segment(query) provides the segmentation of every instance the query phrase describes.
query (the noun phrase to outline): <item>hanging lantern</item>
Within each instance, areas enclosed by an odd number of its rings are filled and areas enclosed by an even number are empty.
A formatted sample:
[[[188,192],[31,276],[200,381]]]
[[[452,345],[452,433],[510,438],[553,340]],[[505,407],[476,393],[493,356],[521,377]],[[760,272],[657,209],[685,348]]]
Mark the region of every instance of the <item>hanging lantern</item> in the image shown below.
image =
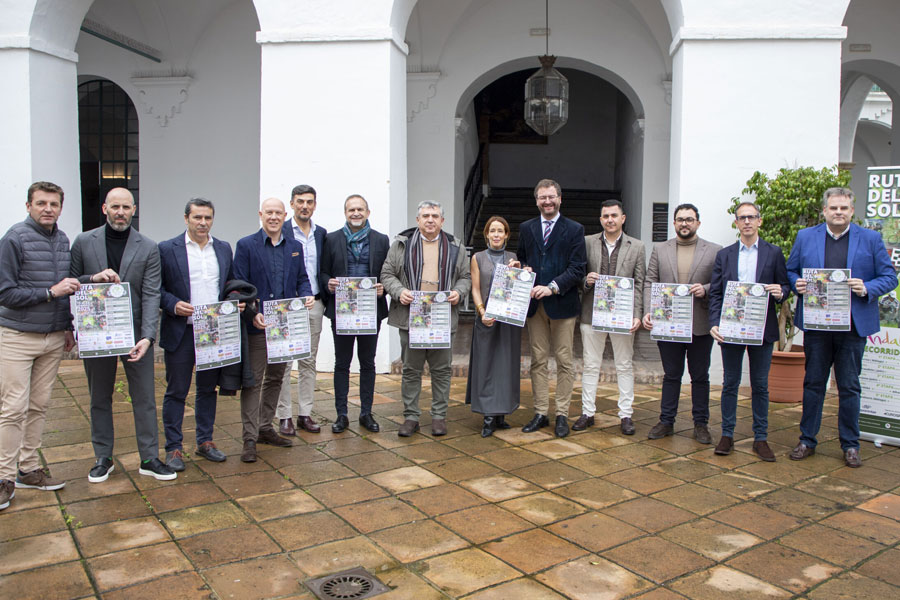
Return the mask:
[[[527,124],[540,135],[548,136],[555,133],[566,124],[568,117],[569,91],[569,85],[566,77],[553,67],[556,57],[548,55],[539,57],[542,67],[526,81],[525,90],[524,118]]]

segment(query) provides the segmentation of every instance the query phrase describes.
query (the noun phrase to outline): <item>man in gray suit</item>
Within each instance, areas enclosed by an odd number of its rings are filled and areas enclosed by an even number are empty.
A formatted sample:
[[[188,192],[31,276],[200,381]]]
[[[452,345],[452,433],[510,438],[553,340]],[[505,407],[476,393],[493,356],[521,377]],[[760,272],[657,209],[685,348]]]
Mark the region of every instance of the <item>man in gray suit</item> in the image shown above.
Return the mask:
[[[634,379],[632,362],[634,334],[641,326],[643,300],[642,293],[646,268],[645,261],[645,249],[642,242],[625,234],[623,228],[626,218],[623,205],[619,200],[612,199],[602,202],[600,220],[604,229],[602,233],[586,236],[587,274],[583,282],[582,307],[580,330],[583,344],[582,414],[572,426],[573,430],[580,431],[593,426],[596,407],[595,397],[607,336],[609,336],[613,350],[619,394],[618,403],[621,432],[626,435],[633,435],[635,431],[633,421]],[[594,288],[601,274],[632,278],[634,294],[632,318],[628,324],[629,333],[609,333],[592,330]]]
[[[126,188],[115,188],[109,192],[101,208],[108,220],[105,225],[79,235],[72,246],[70,274],[83,284],[129,282],[131,290],[135,344],[128,354],[121,357],[128,382],[128,390],[131,400],[140,459],[139,473],[161,480],[174,480],[177,474],[158,459],[158,432],[154,385],[154,370],[152,346],[155,340],[159,315],[161,279],[159,252],[156,243],[130,227],[136,208],[133,196]],[[112,356],[83,359],[91,397],[91,428],[93,448],[97,460],[88,477],[89,482],[98,483],[106,480],[115,466],[112,459],[114,438],[112,396],[119,357]]]
[[[708,445],[712,441],[708,430],[709,410],[709,376],[710,356],[713,343],[708,320],[708,303],[709,287],[716,254],[722,247],[696,236],[700,225],[698,208],[691,204],[681,204],[674,210],[674,223],[676,237],[653,247],[644,284],[644,327],[651,331],[653,324],[649,309],[652,283],[677,283],[689,285],[689,291],[693,298],[693,320],[692,343],[657,341],[664,371],[660,420],[649,432],[648,439],[659,439],[673,434],[686,356],[691,380],[692,408],[695,440]]]

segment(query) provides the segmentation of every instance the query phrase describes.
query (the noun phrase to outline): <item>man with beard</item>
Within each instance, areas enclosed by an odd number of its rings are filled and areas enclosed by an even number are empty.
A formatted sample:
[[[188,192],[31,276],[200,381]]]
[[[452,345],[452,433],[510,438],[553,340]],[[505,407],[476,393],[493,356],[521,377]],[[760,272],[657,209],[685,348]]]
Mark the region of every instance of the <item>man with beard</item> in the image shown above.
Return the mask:
[[[652,251],[644,284],[644,309],[643,326],[652,331],[653,324],[651,314],[648,310],[651,306],[651,289],[653,283],[675,283],[688,285],[693,299],[693,334],[691,343],[657,341],[664,372],[660,420],[648,433],[648,439],[659,439],[673,434],[686,357],[691,380],[692,412],[694,424],[694,439],[703,444],[712,443],[708,429],[709,413],[709,378],[710,356],[713,344],[708,317],[708,294],[716,254],[722,247],[697,237],[700,224],[698,208],[691,204],[681,204],[674,210],[674,223],[676,237],[655,246]]]
[[[130,227],[137,208],[131,192],[123,188],[114,188],[107,195],[101,209],[108,219],[105,225],[79,235],[72,246],[70,275],[83,283],[130,283],[135,344],[127,355],[86,358],[84,362],[91,399],[91,434],[96,463],[87,477],[90,483],[104,482],[114,468],[113,457],[114,434],[112,400],[118,361],[122,360],[128,382],[140,460],[139,473],[161,480],[174,480],[177,474],[158,458],[158,432],[154,385],[153,343],[155,339],[159,317],[161,279],[159,254],[157,244]]]

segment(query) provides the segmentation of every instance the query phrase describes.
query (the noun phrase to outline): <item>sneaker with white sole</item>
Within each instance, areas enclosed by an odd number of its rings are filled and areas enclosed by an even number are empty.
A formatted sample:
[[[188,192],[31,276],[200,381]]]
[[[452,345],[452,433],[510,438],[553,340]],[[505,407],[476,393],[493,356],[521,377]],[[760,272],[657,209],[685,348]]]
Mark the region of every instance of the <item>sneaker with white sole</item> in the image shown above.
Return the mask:
[[[66,485],[65,481],[55,479],[50,474],[49,469],[45,468],[40,468],[33,471],[25,473],[19,469],[15,483],[15,488],[28,488],[49,491],[57,490],[62,488]]]
[[[141,461],[139,469],[139,474],[153,477],[158,480],[166,481],[176,479],[177,473],[157,458],[154,458],[148,461]]]
[[[5,479],[0,481],[0,510],[7,508],[10,504],[11,499],[15,496],[15,481]]]
[[[90,483],[98,483],[106,481],[110,473],[115,469],[112,458],[102,457],[97,459],[95,466],[89,471],[88,479]]]

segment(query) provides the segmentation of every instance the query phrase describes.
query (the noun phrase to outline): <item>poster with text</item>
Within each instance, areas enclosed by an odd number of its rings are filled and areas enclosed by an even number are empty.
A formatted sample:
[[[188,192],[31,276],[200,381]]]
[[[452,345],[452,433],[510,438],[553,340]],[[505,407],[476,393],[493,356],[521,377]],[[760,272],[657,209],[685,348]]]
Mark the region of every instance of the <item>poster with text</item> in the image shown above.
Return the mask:
[[[411,291],[414,301],[410,304],[409,323],[409,347],[417,349],[451,348],[451,306],[448,299],[450,291],[427,292],[423,291]]]
[[[719,332],[726,343],[753,345],[759,345],[763,343],[767,313],[769,302],[769,295],[763,284],[733,281],[727,281],[722,303],[722,308],[719,326]]]
[[[620,334],[630,334],[633,317],[635,291],[633,278],[622,277],[607,275],[600,275],[594,286],[592,313],[592,330]]]
[[[863,357],[860,379],[861,391],[860,430],[862,439],[900,446],[900,350],[900,286],[878,299],[881,328],[878,334],[869,336]],[[872,167],[868,169],[868,190],[864,223],[865,227],[879,232],[895,269],[900,269],[900,166],[886,167]]]
[[[803,278],[806,282],[806,293],[802,294],[803,310],[803,324],[805,330],[839,331],[849,331],[851,327],[851,292],[848,281],[852,272],[848,269],[822,269],[804,268],[802,272]]]
[[[495,269],[489,295],[485,309],[485,316],[507,324],[523,327],[526,320],[535,278],[533,273],[529,271],[498,264]]]
[[[377,302],[376,277],[339,277],[335,295],[336,335],[375,335],[377,331]]]
[[[263,313],[266,324],[266,330],[267,364],[285,363],[311,356],[311,340],[309,322],[309,313],[302,298],[290,298],[263,302]]]
[[[75,328],[80,358],[126,355],[135,346],[130,286],[128,282],[122,283],[94,283],[82,284],[73,296]]]
[[[241,338],[240,315],[236,300],[195,306],[192,318],[194,341],[196,371],[202,371],[238,363],[241,361]]]
[[[658,341],[665,341],[691,343],[693,326],[693,297],[690,293],[688,284],[664,283],[652,283],[650,312],[653,325],[651,332],[651,339]]]

